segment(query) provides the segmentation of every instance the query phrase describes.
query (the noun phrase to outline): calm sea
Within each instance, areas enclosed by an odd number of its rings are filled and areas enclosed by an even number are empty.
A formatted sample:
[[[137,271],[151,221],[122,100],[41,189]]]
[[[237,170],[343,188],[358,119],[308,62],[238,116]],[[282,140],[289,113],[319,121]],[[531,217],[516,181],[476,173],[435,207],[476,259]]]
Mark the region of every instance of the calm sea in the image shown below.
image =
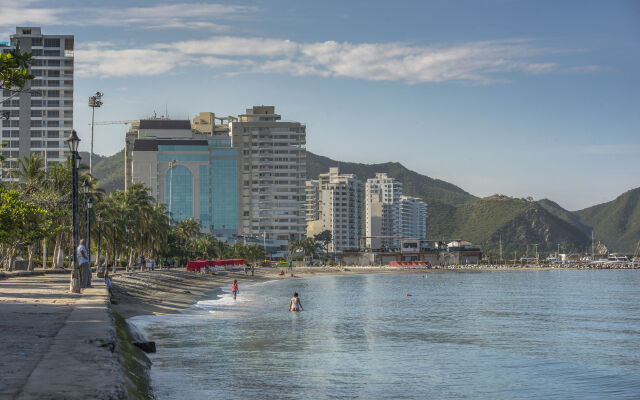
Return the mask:
[[[314,277],[241,285],[237,303],[226,293],[218,298],[199,302],[195,307],[179,315],[133,317],[130,321],[157,342],[158,352],[152,356],[152,384],[158,399],[533,399],[640,399],[640,271],[554,271],[432,272],[425,274],[381,274]],[[287,312],[288,302],[294,291],[300,293],[305,312]]]

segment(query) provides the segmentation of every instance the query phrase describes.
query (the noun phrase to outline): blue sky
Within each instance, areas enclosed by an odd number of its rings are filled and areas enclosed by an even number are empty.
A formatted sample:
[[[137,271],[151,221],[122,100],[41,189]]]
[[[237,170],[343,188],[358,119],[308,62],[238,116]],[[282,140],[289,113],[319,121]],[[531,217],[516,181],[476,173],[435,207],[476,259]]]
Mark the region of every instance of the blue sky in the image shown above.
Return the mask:
[[[4,41],[17,25],[42,26],[44,32],[76,35],[75,128],[83,139],[81,147],[88,151],[90,111],[86,99],[97,90],[104,92],[104,106],[97,111],[96,121],[139,119],[168,110],[170,118],[191,118],[201,110],[235,116],[254,104],[274,105],[283,118],[307,123],[308,150],[334,159],[370,163],[397,161],[420,173],[453,183],[479,197],[498,193],[518,197],[551,198],[572,211],[606,201],[640,184],[640,1],[329,1],[184,2],[64,1],[0,1],[0,36]],[[95,151],[108,156],[123,148],[125,125],[96,127]]]

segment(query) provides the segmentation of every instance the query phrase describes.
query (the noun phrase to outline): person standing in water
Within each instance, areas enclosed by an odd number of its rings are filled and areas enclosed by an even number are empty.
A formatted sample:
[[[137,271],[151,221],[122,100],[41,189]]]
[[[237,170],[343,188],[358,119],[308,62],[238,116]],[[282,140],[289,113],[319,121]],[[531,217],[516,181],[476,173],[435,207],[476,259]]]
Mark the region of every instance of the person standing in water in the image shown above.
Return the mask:
[[[238,290],[238,285],[237,280],[234,280],[231,290],[232,290],[234,302],[236,300],[236,296],[239,291]]]
[[[290,311],[302,311],[304,310],[297,292],[295,292],[293,298],[291,298],[289,308]]]

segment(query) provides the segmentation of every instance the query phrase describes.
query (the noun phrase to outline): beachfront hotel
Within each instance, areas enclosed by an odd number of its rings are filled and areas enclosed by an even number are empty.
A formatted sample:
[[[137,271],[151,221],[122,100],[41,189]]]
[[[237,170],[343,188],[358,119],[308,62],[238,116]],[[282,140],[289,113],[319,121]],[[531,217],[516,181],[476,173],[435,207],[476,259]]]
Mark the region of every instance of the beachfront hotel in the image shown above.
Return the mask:
[[[237,149],[232,147],[230,135],[212,130],[208,133],[193,129],[190,120],[147,119],[133,124],[127,135],[125,148],[126,180],[128,186],[132,182],[139,182],[150,188],[150,194],[159,202],[164,203],[176,222],[192,217],[200,222],[202,232],[210,233],[218,237],[229,237],[237,234],[239,225],[238,208],[238,186],[239,161]]]
[[[0,141],[9,145],[1,150],[5,159],[3,168],[17,168],[19,159],[32,152],[42,154],[48,164],[66,161],[68,150],[64,140],[70,135],[73,125],[74,45],[74,35],[43,35],[40,27],[17,27],[15,34],[10,36],[10,42],[0,42],[0,53],[9,53],[19,45],[21,53],[32,53],[31,72],[35,77],[20,94],[14,96],[14,92],[4,89],[0,95],[0,114],[2,122]]]
[[[156,118],[134,122],[126,135],[125,146],[125,188],[132,182],[141,182],[150,188],[155,199],[167,205],[175,220],[193,218],[200,221],[203,232],[210,232],[217,236],[229,237],[235,235],[265,243],[268,251],[275,256],[284,255],[288,250],[288,243],[304,236],[306,228],[305,218],[306,136],[305,126],[298,122],[283,122],[273,106],[254,106],[237,117],[218,117],[213,113],[200,113],[193,121]]]
[[[310,218],[307,222],[307,236],[312,237],[326,230],[332,232],[332,240],[329,244],[328,251],[335,252],[358,249],[360,238],[362,234],[362,183],[354,174],[340,174],[338,168],[330,168],[328,173],[320,174],[317,180],[306,181],[307,192],[306,213],[308,218],[316,217],[314,221]]]
[[[238,233],[243,236],[263,238],[273,243],[273,254],[285,254],[288,250],[288,244],[305,236],[306,227],[305,214],[306,144],[306,126],[298,122],[282,121],[274,106],[254,106],[229,122],[231,144],[238,151],[241,168],[238,178],[239,210],[241,222]]]
[[[366,247],[370,249],[396,249],[401,247],[401,240],[409,239],[426,240],[427,236],[427,204],[419,198],[403,195],[403,186],[398,180],[389,177],[384,173],[377,173],[375,177],[368,179],[365,185],[365,225]]]
[[[402,195],[400,199],[400,213],[401,235],[403,238],[422,239],[427,239],[427,204],[422,200],[420,198]]]
[[[399,241],[392,237],[398,237],[402,236],[401,222],[400,201],[403,191],[402,183],[395,179],[388,177],[386,173],[377,173],[375,177],[367,180],[365,186],[365,225],[366,247],[371,249],[398,248],[400,245]]]

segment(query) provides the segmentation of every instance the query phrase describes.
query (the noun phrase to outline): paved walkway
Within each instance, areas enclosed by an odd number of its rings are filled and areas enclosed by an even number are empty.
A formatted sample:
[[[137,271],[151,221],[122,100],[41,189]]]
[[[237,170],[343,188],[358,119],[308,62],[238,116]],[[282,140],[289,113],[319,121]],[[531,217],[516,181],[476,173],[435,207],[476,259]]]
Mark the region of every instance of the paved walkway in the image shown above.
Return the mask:
[[[94,288],[84,289],[82,295],[69,293],[69,275],[56,274],[16,277],[0,280],[0,371],[0,399],[111,399],[124,398],[124,383],[117,357],[115,332],[104,281],[94,280]]]

